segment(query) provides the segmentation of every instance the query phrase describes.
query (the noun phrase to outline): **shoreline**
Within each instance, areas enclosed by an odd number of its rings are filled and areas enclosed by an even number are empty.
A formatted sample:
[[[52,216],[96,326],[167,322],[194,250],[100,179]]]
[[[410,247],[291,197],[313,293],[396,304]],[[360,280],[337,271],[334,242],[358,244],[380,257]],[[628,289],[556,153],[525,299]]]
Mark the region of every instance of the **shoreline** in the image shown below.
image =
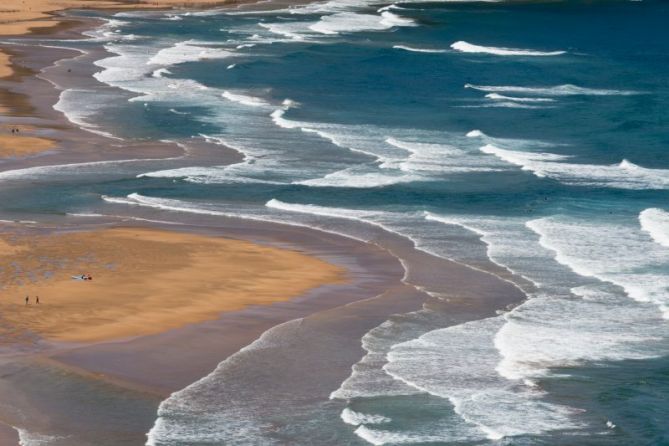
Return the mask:
[[[217,319],[197,322],[155,333],[82,345],[60,344],[56,349],[9,358],[9,368],[21,366],[35,368],[37,374],[63,373],[68,381],[121,392],[136,392],[147,407],[155,409],[164,397],[206,376],[224,360],[233,356],[268,332],[292,321],[301,321],[321,334],[346,332],[340,348],[346,351],[322,376],[329,386],[347,377],[351,366],[365,354],[359,338],[393,314],[419,310],[427,305],[446,305],[453,310],[454,320],[490,314],[524,298],[519,291],[501,279],[446,260],[432,258],[394,235],[380,234],[382,242],[371,244],[312,229],[288,226],[277,223],[251,223],[225,218],[225,223],[204,219],[196,226],[189,217],[177,227],[156,223],[163,212],[142,210],[131,214],[146,218],[145,222],[109,217],[84,220],[65,216],[56,216],[36,224],[37,232],[63,226],[68,232],[129,225],[159,229],[171,229],[204,236],[223,236],[256,244],[299,250],[307,255],[333,264],[347,271],[350,277],[349,283],[321,286],[284,301],[221,313]],[[0,87],[9,86],[12,94],[27,94],[31,97],[24,117],[1,117],[10,125],[34,125],[37,135],[52,137],[57,147],[36,156],[2,160],[0,172],[58,164],[95,162],[133,158],[183,160],[184,166],[213,158],[212,148],[204,141],[189,141],[186,149],[183,143],[115,141],[75,126],[53,108],[63,87],[89,82],[94,68],[89,62],[98,58],[99,54],[72,55],[72,51],[48,49],[32,46],[19,48],[13,58],[16,63],[26,63],[26,69],[38,74],[0,82]],[[439,302],[402,280],[412,275],[411,268],[399,263],[401,259],[442,272],[446,281],[452,281],[452,302]],[[55,421],[67,422],[57,414],[43,418],[39,408],[41,404],[68,395],[49,393],[44,395],[30,394],[22,403],[31,416],[29,426],[39,432],[50,429]],[[88,26],[78,22],[59,31],[71,37]],[[89,147],[99,144],[116,147],[113,154],[91,151]],[[225,161],[231,163],[239,161],[239,154],[231,149]],[[88,67],[68,76],[71,64]],[[101,414],[114,414],[114,408],[99,408]],[[144,432],[132,432],[139,439],[151,426]],[[56,88],[53,78],[64,82]],[[469,281],[481,282],[469,289]],[[74,406],[63,403],[66,409],[74,410]],[[21,396],[19,390],[8,398]],[[315,357],[314,362],[323,361],[324,357]],[[9,417],[0,413],[0,420]],[[48,76],[41,76],[46,68]]]
[[[6,234],[0,238],[1,263],[13,266],[13,271],[6,268],[0,272],[2,283],[0,310],[4,314],[3,323],[5,331],[16,333],[16,340],[8,334],[3,336],[3,343],[19,342],[24,333],[33,333],[48,343],[66,343],[71,344],[105,342],[152,335],[215,319],[217,315],[242,310],[250,306],[269,306],[282,301],[291,300],[313,288],[347,282],[343,270],[294,250],[273,248],[229,238],[206,236],[171,230],[117,226],[94,231],[58,232],[46,235],[30,232],[24,235]],[[75,279],[78,274],[91,279]]]
[[[237,353],[268,330],[286,322],[342,309],[353,303],[377,300],[387,286],[404,287],[400,281],[403,270],[398,261],[382,249],[327,234],[310,231],[305,235],[302,230],[270,228],[259,233],[245,229],[241,230],[257,243],[266,244],[269,237],[276,244],[286,246],[296,242],[296,236],[307,255],[319,257],[349,269],[350,280],[344,284],[321,287],[287,301],[268,306],[255,306],[239,311],[224,313],[216,320],[191,324],[159,334],[80,346],[60,346],[56,349],[32,354],[6,357],[10,367],[29,367],[36,370],[46,370],[96,385],[115,388],[119,391],[144,394],[157,404],[171,393],[196,381],[211,372],[224,359]],[[422,305],[422,297],[398,296],[394,305],[390,298],[376,304],[376,319],[369,322],[369,329],[394,312],[416,310]],[[49,422],[41,419],[40,410],[33,407],[40,401],[61,400],[65,395],[50,396],[46,394],[32,395],[32,391],[24,389],[23,396],[39,399],[28,406],[21,406],[20,410],[35,422],[27,425],[18,425],[31,431],[42,432]],[[363,353],[356,338],[357,349],[352,352],[354,358],[359,358]],[[1,420],[16,423],[9,413],[0,414]],[[216,228],[207,231],[190,227],[189,232],[220,232]],[[138,438],[150,429],[151,425],[147,423],[145,432],[137,432]],[[0,370],[7,372],[7,368],[0,365]],[[5,397],[11,400],[12,396],[5,393]],[[0,383],[0,388],[8,383]]]

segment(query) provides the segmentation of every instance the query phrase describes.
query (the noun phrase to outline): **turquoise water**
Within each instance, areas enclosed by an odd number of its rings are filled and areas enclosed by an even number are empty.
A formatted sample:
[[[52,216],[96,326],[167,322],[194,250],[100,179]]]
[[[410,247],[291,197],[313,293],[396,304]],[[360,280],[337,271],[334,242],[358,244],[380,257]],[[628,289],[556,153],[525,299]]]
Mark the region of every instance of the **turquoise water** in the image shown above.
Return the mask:
[[[232,166],[198,162],[177,168],[136,163],[78,166],[16,173],[16,178],[29,178],[32,187],[0,191],[22,199],[2,203],[5,211],[39,214],[96,212],[129,213],[138,208],[165,209],[174,213],[240,217],[301,224],[364,239],[372,226],[409,238],[422,251],[496,273],[504,268],[529,297],[528,301],[496,317],[455,325],[437,310],[424,310],[389,321],[366,335],[362,344],[369,354],[314,417],[282,415],[283,428],[271,434],[238,417],[251,407],[221,407],[215,396],[230,393],[225,367],[164,403],[150,438],[155,445],[300,443],[382,444],[669,445],[668,417],[669,211],[668,105],[669,7],[666,2],[422,3],[373,4],[334,1],[285,10],[241,12],[119,14],[80,47],[104,46],[111,55],[98,61],[100,89],[65,91],[57,108],[90,129],[126,139],[186,140],[196,137],[238,150],[246,159]],[[435,299],[445,298],[441,291],[427,289]],[[314,418],[326,434],[315,434]]]

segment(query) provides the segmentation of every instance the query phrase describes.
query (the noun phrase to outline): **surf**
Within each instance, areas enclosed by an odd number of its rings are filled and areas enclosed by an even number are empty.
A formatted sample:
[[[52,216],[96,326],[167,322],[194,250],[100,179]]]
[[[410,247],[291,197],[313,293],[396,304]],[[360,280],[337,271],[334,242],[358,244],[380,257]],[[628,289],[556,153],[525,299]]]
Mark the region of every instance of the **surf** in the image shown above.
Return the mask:
[[[522,56],[539,57],[556,56],[566,54],[566,51],[540,51],[524,49],[498,47],[484,46],[472,44],[465,41],[457,41],[450,45],[451,48],[457,51],[465,53],[481,53],[499,56]]]

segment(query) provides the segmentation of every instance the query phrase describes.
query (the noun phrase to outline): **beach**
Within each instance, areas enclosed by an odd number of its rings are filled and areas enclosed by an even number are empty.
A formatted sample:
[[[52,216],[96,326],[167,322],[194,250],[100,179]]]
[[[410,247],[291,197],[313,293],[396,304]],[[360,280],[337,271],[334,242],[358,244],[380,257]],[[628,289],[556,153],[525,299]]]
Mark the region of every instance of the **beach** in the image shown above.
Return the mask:
[[[349,272],[343,267],[322,260],[298,247],[275,247],[276,241],[248,242],[249,235],[234,239],[215,234],[144,226],[108,225],[60,226],[17,223],[5,223],[2,230],[2,349],[6,358],[23,355],[19,362],[39,368],[61,369],[83,380],[108,380],[111,386],[165,394],[207,373],[223,358],[250,342],[272,323],[309,310],[310,306],[262,311],[306,294],[311,290],[350,283]],[[50,164],[48,159],[34,157],[45,153],[61,160],[100,156],[94,153],[81,153],[96,137],[72,127],[49,110],[57,99],[35,74],[58,57],[12,49],[2,53],[1,77],[5,79],[2,110],[5,117],[0,138],[0,156],[17,166]],[[68,8],[152,8],[205,6],[222,2],[155,2],[129,5],[122,2],[16,2],[1,10],[1,35],[70,33],[74,22],[54,14]],[[142,359],[171,347],[173,357],[161,367],[183,364],[176,380],[147,379],[146,373],[118,373],[118,361],[97,360],[90,364],[85,360],[96,345],[124,345],[139,341],[149,345],[127,361],[131,369],[151,370],[155,365]],[[16,425],[21,425],[21,445],[47,438],[29,433],[45,420],[33,407],[23,407],[21,417],[31,413],[32,422],[17,420],[15,411],[4,412],[0,440],[3,445],[18,443]],[[211,343],[206,324],[219,319],[229,313],[233,326],[224,344],[219,341],[193,351],[189,340],[194,334]],[[169,157],[176,149],[133,146],[145,152],[147,157]],[[43,92],[48,92],[47,99],[37,103],[21,89],[34,84]],[[334,297],[325,306],[341,304],[341,298]],[[156,341],[154,336],[172,332],[176,334]],[[15,401],[25,401],[30,393],[17,395]],[[10,402],[9,392],[3,392],[3,402]],[[3,368],[11,367],[12,359],[6,359]],[[105,359],[116,356],[101,350]],[[191,350],[191,365],[184,361]],[[243,329],[235,319],[246,321]]]
[[[61,438],[53,430],[73,435],[79,444],[143,444],[160,400],[211,372],[223,360],[241,350],[273,326],[379,295],[401,286],[402,269],[396,259],[384,251],[336,237],[262,224],[250,226],[233,221],[220,228],[221,222],[202,228],[203,217],[197,226],[178,226],[150,222],[154,218],[129,223],[107,218],[89,218],[80,223],[75,216],[37,223],[5,222],[2,231],[2,332],[3,370],[21,380],[21,384],[8,377],[3,381],[3,401],[16,404],[1,414],[3,444],[16,444],[18,431],[22,445]],[[184,148],[170,144],[122,143],[73,127],[50,109],[58,99],[58,91],[33,75],[71,52],[35,49],[11,49],[15,72],[6,74],[4,155],[7,170],[70,162],[95,162],[141,156],[149,160],[180,157]],[[392,312],[418,308],[425,297],[408,289],[371,306],[377,314],[349,334],[350,354],[336,370],[335,379],[342,379],[361,354],[357,338]],[[40,28],[53,26],[54,32],[74,37],[87,27],[57,26],[57,17],[25,15],[26,27],[6,33],[27,32],[38,19]],[[79,62],[74,79],[65,64],[52,70],[50,77],[63,85],[84,85],[89,74]],[[138,424],[128,431],[127,421],[111,424],[123,434],[103,434],[89,417],[120,420],[134,416]],[[205,142],[191,142],[188,148],[189,157],[203,161],[213,157],[212,147]],[[87,393],[103,400],[86,406],[89,414],[84,421],[71,415],[82,410],[81,399]],[[89,150],[91,144],[111,144],[116,147],[114,153],[106,154]],[[125,400],[131,394],[136,404],[104,403],[110,392]],[[360,317],[346,312],[337,329],[348,331],[351,323]],[[232,150],[224,159],[230,163],[240,160]],[[14,373],[27,367],[32,371],[29,378]],[[39,99],[27,93],[39,91]]]
[[[30,34],[45,34],[61,32],[77,26],[78,22],[60,17],[59,13],[68,9],[101,9],[122,10],[182,7],[200,7],[221,5],[228,2],[212,0],[183,1],[173,0],[164,0],[139,2],[129,1],[97,1],[75,0],[71,1],[53,0],[32,0],[28,2],[21,0],[10,0],[5,2],[0,10],[0,36],[16,36]],[[48,139],[30,136],[30,131],[35,129],[28,127],[23,134],[17,134],[15,138],[7,140],[4,135],[0,139],[0,157],[23,157],[40,153],[54,147],[54,142]],[[22,76],[37,74],[29,71],[25,73],[22,67],[14,65],[13,59],[16,55],[12,49],[0,49],[0,79],[20,80]],[[0,100],[0,111],[7,115],[12,115],[19,111],[22,99],[11,95],[3,94]]]
[[[667,304],[669,251],[666,203],[669,187],[663,110],[669,102],[662,62],[669,51],[663,19],[669,11],[663,2],[451,2],[447,3],[292,2],[9,0],[0,11],[0,444],[27,446],[364,445],[435,444],[466,446],[521,444],[622,446],[666,441]]]
[[[3,264],[15,265],[15,272],[4,272],[3,307],[4,321],[9,331],[31,331],[48,341],[88,342],[127,338],[158,333],[190,324],[217,318],[220,313],[239,310],[251,305],[268,305],[293,298],[312,288],[345,280],[343,272],[334,267],[294,252],[287,252],[234,240],[223,240],[170,232],[128,228],[115,228],[104,231],[84,232],[41,237],[29,236],[11,243],[3,242]],[[29,295],[28,305],[24,301],[23,294]]]

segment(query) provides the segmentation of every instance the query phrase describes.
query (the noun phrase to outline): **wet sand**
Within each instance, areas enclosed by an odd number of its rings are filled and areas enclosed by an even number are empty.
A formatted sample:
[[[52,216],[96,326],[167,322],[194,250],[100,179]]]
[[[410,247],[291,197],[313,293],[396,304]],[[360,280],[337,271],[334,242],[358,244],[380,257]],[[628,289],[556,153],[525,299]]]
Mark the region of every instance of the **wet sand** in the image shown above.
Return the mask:
[[[279,324],[340,308],[347,314],[344,320],[359,327],[346,334],[352,345],[342,347],[350,357],[348,367],[362,355],[358,336],[360,332],[375,325],[394,312],[419,308],[423,297],[413,294],[400,281],[403,271],[398,261],[385,250],[347,239],[313,231],[264,224],[256,227],[238,227],[234,222],[230,228],[192,227],[188,230],[208,236],[217,232],[250,239],[263,245],[270,243],[285,249],[300,249],[304,254],[347,270],[348,281],[317,288],[291,300],[270,305],[253,306],[240,311],[227,312],[215,320],[186,326],[159,334],[124,340],[79,346],[69,343],[60,343],[43,348],[36,341],[20,356],[10,357],[10,363],[0,365],[0,370],[6,378],[0,379],[0,389],[4,400],[14,402],[11,410],[0,407],[0,419],[39,434],[68,432],[78,439],[70,444],[101,445],[143,444],[144,434],[151,428],[159,402],[173,392],[208,374],[223,360],[254,341],[265,331]],[[372,298],[376,300],[373,318],[349,305]],[[87,417],[106,420],[105,433],[93,421],[74,416],[86,406]],[[397,289],[395,298],[381,298],[388,288]],[[333,340],[340,336],[334,332],[327,335]],[[126,426],[128,418],[133,419],[133,427]],[[105,403],[120,398],[124,403]],[[130,407],[127,399],[135,401]]]
[[[19,442],[19,438],[16,430],[10,426],[0,423],[0,444],[5,445],[17,445]]]
[[[226,358],[235,357],[235,399],[246,401],[269,401],[273,403],[253,408],[255,413],[271,421],[300,400],[309,408],[313,401],[327,401],[329,396],[350,374],[351,366],[365,354],[360,342],[362,335],[394,315],[438,306],[450,316],[452,324],[488,316],[525,298],[516,287],[493,276],[415,250],[407,240],[380,232],[374,245],[302,228],[257,223],[253,224],[228,219],[219,222],[217,227],[199,226],[188,229],[206,235],[219,231],[232,236],[285,247],[298,247],[306,253],[347,269],[350,282],[321,287],[293,300],[223,314],[220,318],[154,335],[77,347],[64,345],[64,349],[23,356],[8,370],[29,369],[27,377],[0,368],[9,378],[0,381],[0,391],[17,401],[22,413],[29,414],[31,422],[26,427],[37,432],[68,433],[76,445],[143,445],[144,435],[153,425],[158,404],[172,392],[183,388],[212,372]],[[402,281],[404,270],[395,255],[402,257],[410,271],[415,271],[410,281],[439,291],[444,297],[434,298]],[[270,341],[256,356],[252,352],[238,353],[263,334]],[[21,423],[14,414],[0,411],[0,419]],[[103,435],[93,420],[106,420]],[[71,417],[86,407],[87,419]],[[332,401],[326,404],[335,410],[344,402]],[[287,400],[283,394],[288,387],[291,397]]]

